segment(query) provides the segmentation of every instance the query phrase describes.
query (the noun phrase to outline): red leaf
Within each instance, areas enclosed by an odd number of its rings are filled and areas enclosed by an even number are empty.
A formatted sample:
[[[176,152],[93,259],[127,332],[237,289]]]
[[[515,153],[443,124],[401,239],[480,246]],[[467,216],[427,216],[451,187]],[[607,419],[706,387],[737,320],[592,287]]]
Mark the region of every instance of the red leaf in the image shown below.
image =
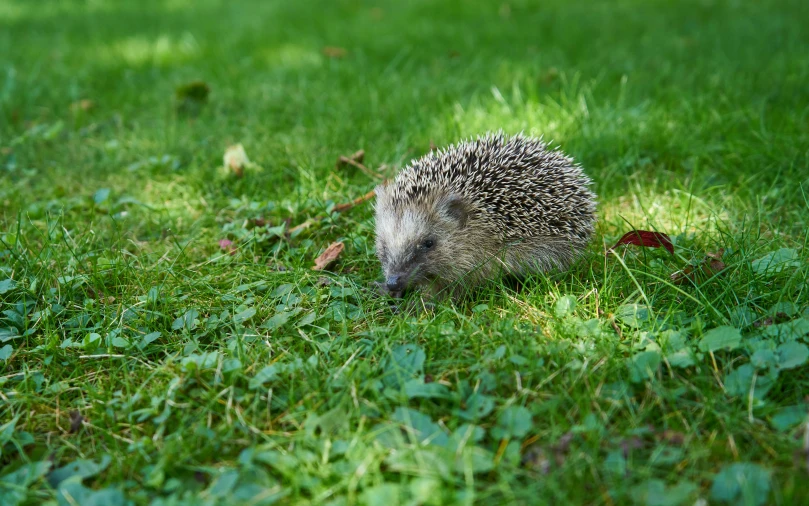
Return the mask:
[[[621,245],[628,244],[632,244],[647,247],[654,247],[652,248],[662,247],[669,251],[673,256],[674,252],[673,245],[668,235],[656,232],[639,230],[633,230],[622,236],[614,246],[607,251],[611,251]]]

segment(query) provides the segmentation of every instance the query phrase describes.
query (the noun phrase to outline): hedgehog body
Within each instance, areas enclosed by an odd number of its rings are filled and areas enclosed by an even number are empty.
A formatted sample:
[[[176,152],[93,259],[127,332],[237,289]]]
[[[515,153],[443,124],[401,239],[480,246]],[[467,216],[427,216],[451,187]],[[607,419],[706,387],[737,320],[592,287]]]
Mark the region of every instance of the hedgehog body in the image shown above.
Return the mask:
[[[446,290],[456,295],[504,272],[520,275],[528,272],[567,267],[585,247],[593,232],[595,220],[595,195],[589,188],[591,181],[571,158],[540,140],[520,135],[509,137],[497,132],[426,154],[403,168],[393,180],[376,188],[376,248],[385,276],[387,290],[396,297],[410,287],[430,285],[435,293]]]

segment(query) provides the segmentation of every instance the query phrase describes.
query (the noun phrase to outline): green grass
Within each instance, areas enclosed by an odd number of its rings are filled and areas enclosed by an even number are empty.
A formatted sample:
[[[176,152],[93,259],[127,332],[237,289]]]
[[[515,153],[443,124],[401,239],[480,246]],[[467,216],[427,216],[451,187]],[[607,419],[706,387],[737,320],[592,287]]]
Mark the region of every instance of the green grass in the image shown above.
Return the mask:
[[[806,504],[807,457],[809,278],[809,10],[803,1],[657,0],[511,2],[238,2],[177,0],[154,2],[0,0],[0,504],[286,504],[694,504],[700,497],[711,503]],[[377,181],[352,168],[334,168],[337,157],[365,149],[365,165],[388,175],[431,148],[496,129],[546,136],[583,163],[599,195],[599,231],[586,255],[568,272],[535,276],[518,289],[495,283],[461,305],[446,304],[416,318],[394,314],[368,287],[378,276],[370,203],[336,214],[331,207],[369,192]],[[669,233],[677,253],[629,247],[605,255],[606,248],[632,227]],[[212,91],[197,113],[177,110],[176,89],[199,79]],[[669,276],[722,249],[725,269],[677,284]],[[254,165],[239,179],[220,167],[226,146],[241,142]],[[315,256],[337,239],[347,246],[331,273],[311,271]],[[278,227],[324,216],[300,234],[285,238]],[[323,47],[344,48],[342,57],[324,55]],[[218,245],[223,238],[233,241],[233,254]]]

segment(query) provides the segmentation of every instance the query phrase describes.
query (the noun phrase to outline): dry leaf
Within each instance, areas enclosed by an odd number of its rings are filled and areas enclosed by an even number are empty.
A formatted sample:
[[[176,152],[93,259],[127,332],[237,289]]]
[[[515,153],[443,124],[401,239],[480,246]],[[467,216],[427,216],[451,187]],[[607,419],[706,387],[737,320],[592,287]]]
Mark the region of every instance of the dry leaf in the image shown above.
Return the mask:
[[[279,262],[270,261],[267,265],[270,269],[279,272],[284,272],[288,270],[288,268],[284,265]]]
[[[322,254],[315,259],[315,265],[312,270],[323,270],[337,260],[344,248],[344,244],[341,242],[335,242],[330,244]]]
[[[333,58],[342,58],[346,56],[347,52],[345,48],[333,46],[327,46],[322,49],[323,54],[328,57]]]
[[[639,230],[633,230],[621,237],[615,245],[608,250],[608,252],[613,250],[621,245],[630,244],[654,248],[663,247],[673,255],[674,251],[673,245],[668,235],[656,232]]]
[[[726,265],[720,260],[725,250],[721,250],[715,253],[711,252],[706,253],[706,257],[697,264],[691,264],[686,266],[683,270],[675,272],[670,276],[671,281],[679,285],[687,280],[695,283],[701,279],[707,279],[725,269]]]
[[[546,475],[550,472],[550,468],[551,464],[546,451],[539,445],[532,445],[526,450],[521,459],[521,464],[525,467],[532,469],[538,470],[541,474]]]
[[[646,442],[637,436],[632,436],[626,439],[622,439],[619,443],[619,445],[625,458],[630,454],[631,450],[640,449],[644,448],[646,446]]]
[[[264,227],[268,225],[268,221],[264,218],[258,217],[258,218],[247,219],[247,224],[248,228],[263,227]]]
[[[667,429],[660,433],[660,439],[665,442],[669,444],[679,446],[683,444],[685,440],[685,434],[681,432],[676,431]]]
[[[81,428],[84,422],[84,418],[78,410],[74,410],[69,413],[70,421],[70,426],[69,433],[73,434],[78,432]]]
[[[209,481],[208,479],[208,475],[198,470],[194,472],[194,479],[199,483],[205,485],[207,485]]]
[[[764,327],[773,325],[774,323],[773,319],[772,317],[768,317],[762,320],[759,320],[753,323],[753,326],[756,328]]]
[[[228,147],[225,152],[223,159],[223,165],[238,177],[241,178],[244,172],[244,168],[251,164],[242,145],[243,144],[236,144]]]

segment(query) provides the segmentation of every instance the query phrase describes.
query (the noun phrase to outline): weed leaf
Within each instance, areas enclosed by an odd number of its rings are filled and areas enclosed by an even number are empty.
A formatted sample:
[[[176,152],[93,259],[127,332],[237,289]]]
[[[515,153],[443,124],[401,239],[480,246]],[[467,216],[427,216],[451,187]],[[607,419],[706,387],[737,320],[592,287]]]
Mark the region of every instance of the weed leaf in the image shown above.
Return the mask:
[[[733,504],[740,504],[748,506],[757,506],[765,503],[769,494],[770,486],[770,471],[758,465],[751,463],[735,463],[724,467],[715,477],[711,489],[711,498],[720,501]]]
[[[733,350],[737,348],[741,345],[741,334],[739,330],[733,327],[727,326],[721,326],[712,329],[705,333],[699,343],[699,349],[704,352],[712,352],[722,349]]]
[[[796,250],[789,248],[783,248],[770,253],[752,262],[753,271],[757,274],[765,276],[780,273],[786,269],[800,266],[798,254]]]

